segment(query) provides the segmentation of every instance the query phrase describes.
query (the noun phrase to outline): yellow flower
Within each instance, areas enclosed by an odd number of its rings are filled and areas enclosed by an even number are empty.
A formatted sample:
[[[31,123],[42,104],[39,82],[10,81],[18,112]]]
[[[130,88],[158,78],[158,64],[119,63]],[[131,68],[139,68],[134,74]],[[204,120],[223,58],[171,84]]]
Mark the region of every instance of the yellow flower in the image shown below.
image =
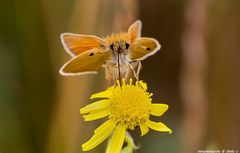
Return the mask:
[[[101,98],[105,98],[103,99],[88,105],[81,109],[80,110],[80,114],[83,114],[84,121],[90,121],[102,118],[108,116],[109,119],[101,125],[96,129],[95,128],[94,134],[91,139],[82,145],[83,151],[87,151],[92,149],[101,143],[106,139],[112,134],[106,153],[120,153],[121,149],[123,145],[127,129],[134,130],[135,127],[140,126],[141,134],[142,136],[149,132],[149,128],[157,131],[173,133],[167,126],[160,122],[154,122],[149,120],[149,115],[160,116],[166,112],[169,105],[157,103],[153,104],[151,99],[152,93],[147,92],[147,84],[142,81],[137,82],[133,84],[131,79],[128,85],[124,79],[121,87],[119,83],[115,86],[110,87],[104,91],[99,93],[93,94],[89,99]]]

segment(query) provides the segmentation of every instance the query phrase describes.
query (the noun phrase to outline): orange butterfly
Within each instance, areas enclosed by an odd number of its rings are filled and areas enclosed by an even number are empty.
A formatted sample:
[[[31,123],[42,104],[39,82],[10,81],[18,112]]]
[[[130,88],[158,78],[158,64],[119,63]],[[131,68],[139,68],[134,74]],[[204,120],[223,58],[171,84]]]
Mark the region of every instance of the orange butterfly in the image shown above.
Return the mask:
[[[63,65],[59,72],[61,74],[66,76],[71,75],[79,75],[91,73],[97,73],[98,69],[102,66],[106,69],[106,79],[114,81],[118,79],[121,80],[122,77],[127,77],[129,70],[133,70],[135,77],[137,78],[139,74],[141,67],[141,61],[150,56],[156,53],[161,47],[159,43],[156,39],[145,37],[141,37],[141,30],[142,24],[140,20],[138,20],[129,27],[128,32],[117,34],[113,34],[110,36],[104,38],[100,38],[96,36],[92,35],[85,35],[79,34],[65,33],[61,34],[61,41],[65,49],[73,58]],[[135,72],[134,68],[137,64],[138,68],[137,72]]]

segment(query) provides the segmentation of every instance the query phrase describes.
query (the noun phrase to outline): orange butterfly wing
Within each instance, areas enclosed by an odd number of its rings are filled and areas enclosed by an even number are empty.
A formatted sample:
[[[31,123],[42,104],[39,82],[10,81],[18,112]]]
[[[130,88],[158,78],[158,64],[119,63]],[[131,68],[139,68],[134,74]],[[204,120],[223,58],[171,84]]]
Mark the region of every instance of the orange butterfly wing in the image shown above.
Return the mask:
[[[102,39],[96,36],[90,35],[84,35],[68,33],[65,33],[61,34],[61,41],[65,49],[71,56],[75,57],[75,56],[83,53],[89,50],[94,48],[98,48],[106,45],[106,42]]]
[[[134,43],[132,43],[128,51],[128,55],[129,57],[132,61],[137,60],[143,60],[149,56],[150,56],[156,53],[161,47],[159,43],[156,39],[144,37],[140,37],[142,38],[138,38]]]
[[[59,73],[66,76],[71,75],[79,75],[91,73],[97,73],[97,71],[105,62],[109,57],[109,52],[107,52],[104,50],[100,48],[95,48],[80,54],[73,58],[63,65],[59,72],[61,72]]]
[[[138,20],[135,22],[129,27],[128,32],[128,39],[130,43],[130,47],[128,50],[128,56],[132,61],[137,60],[142,60],[156,53],[160,48],[161,47],[159,43],[156,39],[144,37],[141,37],[141,32],[142,24],[140,20]]]
[[[137,38],[141,37],[141,33],[142,23],[140,20],[135,21],[129,28],[128,31],[128,38],[130,43],[133,43]]]

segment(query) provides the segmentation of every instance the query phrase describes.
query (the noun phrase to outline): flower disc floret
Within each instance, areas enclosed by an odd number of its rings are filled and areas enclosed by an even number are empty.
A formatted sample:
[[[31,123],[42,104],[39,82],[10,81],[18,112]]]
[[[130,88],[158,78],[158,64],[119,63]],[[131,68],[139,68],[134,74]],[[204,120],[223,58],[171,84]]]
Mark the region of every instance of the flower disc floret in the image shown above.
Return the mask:
[[[111,113],[110,112],[109,118],[114,120],[115,122],[123,124],[129,129],[133,130],[136,126],[138,126],[142,123],[146,122],[148,120],[150,112],[151,100],[150,96],[153,95],[145,91],[146,89],[143,88],[139,82],[138,83],[137,81],[135,85],[133,85],[131,80],[129,84],[128,84],[124,81],[123,80],[123,84],[120,88],[120,85],[116,86],[112,93],[113,94],[109,97]]]

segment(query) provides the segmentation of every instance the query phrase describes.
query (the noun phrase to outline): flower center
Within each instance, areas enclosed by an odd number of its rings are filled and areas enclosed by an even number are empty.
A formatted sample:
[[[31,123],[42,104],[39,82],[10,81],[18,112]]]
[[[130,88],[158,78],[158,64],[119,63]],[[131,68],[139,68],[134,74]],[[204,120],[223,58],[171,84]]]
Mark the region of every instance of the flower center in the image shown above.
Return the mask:
[[[150,113],[151,98],[150,97],[151,95],[143,89],[137,85],[125,84],[123,84],[122,89],[120,86],[116,86],[114,89],[111,97],[109,97],[109,100],[111,104],[111,113],[109,117],[119,123],[123,124],[128,128],[132,130],[141,123],[146,121],[149,117]]]

